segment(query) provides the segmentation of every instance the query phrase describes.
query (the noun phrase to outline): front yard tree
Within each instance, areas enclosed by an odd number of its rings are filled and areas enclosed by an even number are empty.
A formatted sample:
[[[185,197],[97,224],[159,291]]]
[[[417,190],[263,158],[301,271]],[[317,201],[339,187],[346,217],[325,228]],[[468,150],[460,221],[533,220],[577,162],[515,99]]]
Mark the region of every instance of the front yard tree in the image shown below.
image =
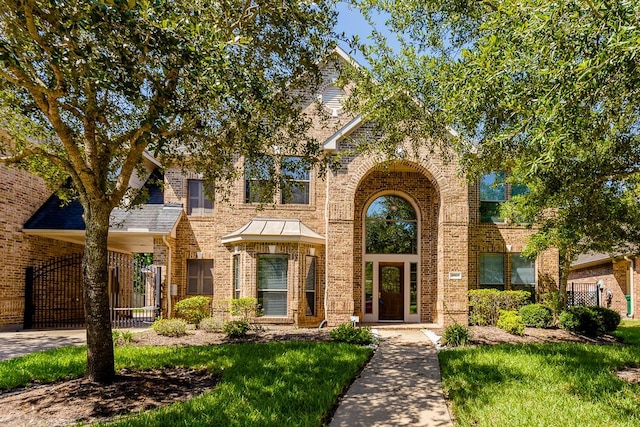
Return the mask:
[[[0,151],[4,163],[25,168],[45,178],[54,188],[68,179],[85,212],[86,240],[83,263],[85,306],[87,329],[87,377],[97,382],[110,382],[115,374],[107,289],[107,242],[110,212],[128,198],[128,183],[145,150],[181,162],[203,173],[211,182],[229,179],[234,175],[232,160],[239,154],[264,152],[272,144],[304,143],[307,154],[318,154],[317,143],[302,140],[308,121],[300,115],[296,89],[317,79],[317,64],[328,49],[334,16],[327,1],[290,1],[202,0],[186,1],[114,0],[1,0],[0,5]]]
[[[408,137],[416,145],[434,147],[435,140],[455,147],[463,168],[473,182],[485,172],[506,171],[509,180],[529,186],[529,192],[504,205],[503,214],[511,220],[540,226],[526,249],[532,255],[553,245],[559,249],[562,260],[561,285],[566,283],[567,268],[578,253],[587,250],[607,252],[636,250],[640,239],[640,43],[640,2],[573,0],[550,2],[545,0],[459,1],[440,0],[391,2],[379,0],[354,1],[366,15],[374,11],[385,11],[392,35],[401,38],[401,48],[393,50],[383,34],[374,34],[373,45],[363,48],[372,67],[354,71],[360,82],[351,103],[381,127],[385,151],[392,153],[396,145]]]

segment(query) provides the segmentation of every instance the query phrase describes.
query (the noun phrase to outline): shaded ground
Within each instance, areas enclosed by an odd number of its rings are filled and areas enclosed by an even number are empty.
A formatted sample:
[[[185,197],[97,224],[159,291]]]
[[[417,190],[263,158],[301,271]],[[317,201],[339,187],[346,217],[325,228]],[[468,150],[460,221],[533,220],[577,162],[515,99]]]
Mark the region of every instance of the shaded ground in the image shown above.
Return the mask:
[[[115,382],[107,386],[100,386],[89,382],[83,378],[63,381],[51,384],[42,384],[6,392],[0,392],[0,425],[15,426],[64,426],[79,423],[90,423],[107,420],[119,415],[135,413],[171,403],[187,401],[196,395],[213,389],[220,379],[206,370],[198,370],[178,368],[169,368],[164,370],[135,371],[123,370],[119,372]],[[191,330],[186,336],[176,338],[159,336],[153,330],[136,333],[132,345],[141,346],[152,345],[175,346],[207,345],[234,342],[239,340],[227,340],[223,334]],[[253,334],[240,342],[259,342],[293,340],[324,341],[329,339],[328,330],[306,329],[295,329],[290,327],[270,328]]]
[[[83,378],[51,384],[33,386],[26,389],[0,394],[0,424],[12,426],[63,426],[80,422],[87,422],[105,421],[119,415],[139,412],[175,402],[183,402],[214,387],[220,379],[208,371],[177,368],[146,371],[121,371],[114,382],[106,386],[92,384]]]
[[[115,416],[138,412],[171,403],[185,401],[196,395],[214,388],[220,379],[207,371],[175,368],[161,370],[143,371],[120,371],[116,383],[108,386],[97,386],[82,379],[69,380],[51,384],[36,385],[23,389],[0,393],[0,425],[15,426],[61,426],[79,423],[90,423],[110,419]],[[512,336],[499,328],[471,326],[473,344],[478,345],[567,342],[578,342],[604,344],[618,344],[617,339],[608,336],[596,340],[571,334],[559,329],[540,329],[526,328],[524,337]],[[159,336],[150,330],[134,335],[135,341],[131,345],[142,346],[150,345],[173,346],[211,345],[238,341],[227,339],[221,334],[192,330],[186,336],[174,338]],[[270,327],[239,341],[258,342],[293,340],[324,341],[329,340],[329,330],[299,329],[288,327]],[[618,373],[621,378],[631,382],[640,382],[640,368],[630,368]],[[435,330],[439,335],[443,330]]]

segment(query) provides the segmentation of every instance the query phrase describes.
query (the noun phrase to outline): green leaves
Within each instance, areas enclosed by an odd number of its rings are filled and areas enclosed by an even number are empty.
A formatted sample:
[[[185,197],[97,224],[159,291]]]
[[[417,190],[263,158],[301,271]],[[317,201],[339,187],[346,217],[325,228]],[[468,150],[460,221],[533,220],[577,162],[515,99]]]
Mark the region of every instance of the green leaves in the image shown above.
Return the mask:
[[[394,146],[407,137],[416,146],[446,150],[441,141],[447,141],[457,153],[463,170],[472,181],[484,172],[507,170],[515,180],[526,184],[532,191],[507,203],[502,212],[513,220],[536,224],[540,230],[527,249],[530,254],[555,245],[570,255],[587,249],[609,251],[622,250],[640,237],[640,202],[637,196],[640,167],[640,62],[638,55],[640,28],[640,5],[636,2],[509,0],[496,3],[434,0],[423,2],[405,1],[391,2],[370,0],[357,2],[360,6],[384,11],[391,15],[386,25],[410,47],[396,54],[390,52],[383,41],[368,49],[367,58],[372,65],[370,73],[360,78],[352,103],[376,121],[383,136],[378,150],[392,152]],[[428,115],[407,103],[400,108],[387,101],[391,94],[405,94],[407,100],[420,100]],[[453,139],[442,134],[448,126],[460,135]]]

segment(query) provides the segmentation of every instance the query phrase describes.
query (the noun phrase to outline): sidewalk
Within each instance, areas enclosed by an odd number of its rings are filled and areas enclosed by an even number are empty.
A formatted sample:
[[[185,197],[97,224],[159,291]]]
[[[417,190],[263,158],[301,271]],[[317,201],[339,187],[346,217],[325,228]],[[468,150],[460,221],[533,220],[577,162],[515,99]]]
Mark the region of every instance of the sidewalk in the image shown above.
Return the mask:
[[[401,330],[379,329],[381,340],[379,348],[361,374],[351,386],[339,405],[330,424],[330,427],[359,426],[453,426],[452,422],[443,396],[437,354],[432,344],[420,330]]]
[[[29,330],[17,332],[0,332],[0,361],[28,354],[33,352],[73,345],[84,345],[86,342],[86,329],[75,329],[73,330],[43,330],[39,331]]]

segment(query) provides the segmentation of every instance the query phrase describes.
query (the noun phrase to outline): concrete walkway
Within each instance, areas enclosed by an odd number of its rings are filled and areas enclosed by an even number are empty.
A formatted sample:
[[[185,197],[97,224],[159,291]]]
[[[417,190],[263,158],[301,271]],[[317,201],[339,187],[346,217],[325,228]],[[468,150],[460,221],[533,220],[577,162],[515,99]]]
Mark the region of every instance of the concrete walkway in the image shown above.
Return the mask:
[[[380,346],[361,374],[351,386],[341,402],[330,424],[331,427],[346,426],[453,426],[442,392],[440,373],[436,350],[421,330],[406,330],[378,329],[381,339]]]
[[[82,345],[86,343],[86,329],[81,329],[77,330],[57,330],[39,331],[31,330],[15,332],[0,332],[0,361],[24,355],[38,351],[73,345]]]

